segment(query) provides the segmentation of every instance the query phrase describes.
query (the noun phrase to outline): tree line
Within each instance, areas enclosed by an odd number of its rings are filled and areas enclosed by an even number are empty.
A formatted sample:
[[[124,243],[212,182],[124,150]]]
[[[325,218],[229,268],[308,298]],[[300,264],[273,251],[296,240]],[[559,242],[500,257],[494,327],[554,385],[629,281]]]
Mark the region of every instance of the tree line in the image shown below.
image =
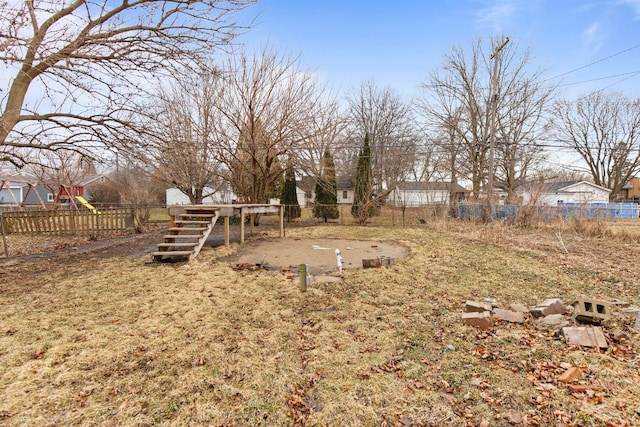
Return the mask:
[[[468,46],[455,46],[443,55],[441,65],[428,74],[413,99],[405,99],[392,89],[366,80],[343,97],[331,92],[315,73],[305,69],[299,56],[286,55],[269,46],[251,52],[235,44],[237,35],[252,28],[241,21],[255,0],[132,0],[119,2],[79,0],[0,2],[0,39],[3,73],[8,76],[0,88],[0,168],[41,166],[55,171],[64,162],[84,160],[107,164],[121,178],[135,175],[134,181],[179,189],[197,204],[211,192],[229,188],[245,203],[268,203],[270,198],[284,196],[301,176],[314,177],[317,205],[313,214],[326,220],[335,218],[336,176],[353,180],[356,200],[352,214],[363,224],[398,183],[439,181],[470,183],[472,199],[486,198],[492,183],[507,194],[507,202],[517,202],[517,188],[531,182],[568,177],[567,171],[551,168],[546,161],[549,142],[582,158],[581,175],[610,190],[614,199],[640,168],[640,101],[615,92],[596,91],[571,99],[559,99],[558,83],[533,62],[530,51],[500,37],[472,40]]]

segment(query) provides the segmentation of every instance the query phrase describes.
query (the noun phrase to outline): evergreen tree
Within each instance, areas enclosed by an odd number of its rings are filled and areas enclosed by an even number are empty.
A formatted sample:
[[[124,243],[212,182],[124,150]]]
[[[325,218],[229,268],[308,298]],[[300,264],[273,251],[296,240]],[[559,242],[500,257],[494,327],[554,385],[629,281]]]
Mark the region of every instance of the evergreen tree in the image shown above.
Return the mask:
[[[373,196],[373,184],[371,162],[371,151],[369,143],[369,135],[367,131],[365,135],[364,144],[359,153],[355,181],[355,189],[354,200],[351,212],[353,217],[361,224],[364,224],[370,216],[374,214],[376,209]]]
[[[323,160],[322,175],[317,179],[315,193],[315,201],[312,215],[316,218],[324,218],[325,223],[329,219],[335,219],[339,218],[339,213],[337,205],[337,186],[334,160],[328,148],[324,153]]]
[[[289,222],[296,218],[300,218],[301,214],[301,209],[297,198],[296,189],[295,172],[292,164],[290,161],[285,173],[285,180],[280,199],[280,203],[285,206],[284,209],[284,216],[287,222]]]

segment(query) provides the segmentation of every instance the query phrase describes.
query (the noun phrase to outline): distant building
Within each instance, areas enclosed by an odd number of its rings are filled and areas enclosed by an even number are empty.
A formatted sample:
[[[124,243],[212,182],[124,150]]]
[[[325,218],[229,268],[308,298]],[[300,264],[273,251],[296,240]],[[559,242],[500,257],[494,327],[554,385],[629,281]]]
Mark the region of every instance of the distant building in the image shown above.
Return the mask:
[[[453,193],[456,202],[461,202],[467,198],[469,191],[457,183],[452,185],[450,182],[403,182],[398,184],[387,200],[397,207],[412,207],[436,204],[449,204],[450,196]]]
[[[627,201],[640,202],[640,178],[634,176],[621,190],[616,197],[616,201]]]
[[[36,176],[27,172],[19,171],[21,172],[3,173],[0,176],[0,206],[11,207],[39,206],[43,207],[54,202],[55,198],[54,192],[45,185],[39,182]]]
[[[314,177],[309,176],[305,176],[298,180],[297,179],[298,198],[300,206],[305,207],[312,207],[315,200],[315,193],[316,181]],[[337,195],[337,203],[352,205],[354,200],[355,186],[350,177],[343,176],[336,179]]]
[[[523,205],[533,204],[540,205],[555,206],[570,203],[584,204],[599,203],[608,203],[611,190],[586,181],[570,181],[566,182],[550,182],[531,184],[520,187],[518,193],[521,198]]]
[[[216,189],[209,187],[204,187],[203,192],[204,196],[202,204],[209,205],[221,205],[232,204],[237,200],[237,196],[229,189]],[[168,188],[166,191],[166,206],[183,205],[190,205],[191,203],[188,195],[176,188]]]

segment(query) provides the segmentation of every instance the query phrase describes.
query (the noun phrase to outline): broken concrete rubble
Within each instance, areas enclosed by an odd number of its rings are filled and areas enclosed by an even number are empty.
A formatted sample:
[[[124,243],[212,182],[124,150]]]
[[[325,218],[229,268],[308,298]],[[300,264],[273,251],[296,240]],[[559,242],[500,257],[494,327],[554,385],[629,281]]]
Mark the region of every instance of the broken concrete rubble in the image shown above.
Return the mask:
[[[513,311],[524,313],[528,313],[530,312],[529,308],[525,305],[520,303],[514,303],[509,305],[509,309]]]
[[[482,312],[467,312],[462,314],[463,325],[479,327],[481,329],[487,329],[492,327],[493,323],[490,311],[486,311]]]
[[[608,348],[608,344],[604,335],[600,327],[564,327],[562,331],[568,345],[577,345],[585,347],[598,347],[602,349]]]
[[[531,314],[535,317],[544,317],[553,314],[564,314],[568,312],[566,307],[560,298],[551,298],[553,299],[548,299],[539,305],[531,309]]]
[[[495,308],[493,314],[497,319],[509,322],[516,323],[524,323],[524,314],[521,312],[507,310]]]
[[[550,331],[555,331],[554,335],[564,337],[568,345],[578,345],[584,347],[599,348],[604,349],[608,348],[607,338],[601,328],[592,326],[571,326],[572,321],[586,321],[597,326],[600,321],[608,319],[612,316],[609,308],[613,305],[607,301],[584,297],[580,297],[576,302],[574,310],[568,309],[560,298],[547,299],[529,312],[538,319],[532,325]],[[467,300],[465,306],[465,311],[462,315],[463,324],[484,329],[494,327],[493,320],[498,320],[523,324],[527,319],[528,307],[523,304],[509,304],[510,310],[491,307],[489,298],[482,302]],[[640,308],[623,308],[623,312],[627,317],[635,316],[635,323],[634,328],[640,331]],[[573,311],[578,312],[573,318],[569,316]],[[608,335],[609,339],[617,339],[611,335]]]
[[[492,311],[493,307],[489,304],[482,302],[468,300],[466,303],[465,308],[465,312],[469,313],[474,312],[479,312],[481,313],[485,311]]]
[[[551,314],[540,319],[538,324],[544,329],[549,330],[559,330],[565,327],[570,325],[569,320],[564,315],[560,314]]]
[[[492,298],[485,298],[483,301],[483,303],[488,304],[493,308],[498,308],[499,306],[496,299]]]
[[[610,302],[612,305],[621,308],[626,308],[630,306],[630,303],[626,301],[622,301],[617,299],[612,299]]]

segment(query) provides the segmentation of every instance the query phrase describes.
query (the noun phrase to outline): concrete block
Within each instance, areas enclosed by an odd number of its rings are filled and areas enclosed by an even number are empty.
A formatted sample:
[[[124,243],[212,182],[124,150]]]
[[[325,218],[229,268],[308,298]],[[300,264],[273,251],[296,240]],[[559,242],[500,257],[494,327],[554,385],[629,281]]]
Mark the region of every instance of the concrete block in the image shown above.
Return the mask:
[[[521,312],[507,310],[496,308],[493,313],[494,317],[501,320],[514,323],[524,323],[524,314]]]
[[[564,327],[562,331],[568,345],[578,345],[586,347],[598,347],[604,349],[609,348],[605,336],[600,327]]]
[[[528,313],[530,312],[529,308],[525,305],[520,303],[514,303],[509,305],[509,309],[513,311],[524,313]]]
[[[579,322],[595,324],[600,324],[603,320],[607,320],[610,316],[611,308],[611,304],[607,301],[584,297],[581,297],[572,303],[574,309],[572,317],[575,320]]]
[[[464,325],[473,326],[477,327],[481,329],[487,329],[492,327],[493,325],[491,314],[488,310],[483,312],[468,312],[462,314],[462,320]]]
[[[567,317],[561,314],[552,314],[547,316],[546,316],[539,320],[539,324],[543,329],[550,330],[559,330],[565,327],[571,325]]]
[[[492,311],[493,309],[491,305],[483,302],[474,301],[468,300],[465,305],[465,312],[469,313],[470,312],[477,312]]]
[[[496,299],[494,298],[485,298],[483,301],[483,303],[488,304],[493,308],[498,308],[499,306]]]
[[[531,309],[531,314],[535,317],[544,317],[553,314],[563,314],[567,313],[567,309],[560,298],[554,298],[552,299],[548,299],[539,305]]]

